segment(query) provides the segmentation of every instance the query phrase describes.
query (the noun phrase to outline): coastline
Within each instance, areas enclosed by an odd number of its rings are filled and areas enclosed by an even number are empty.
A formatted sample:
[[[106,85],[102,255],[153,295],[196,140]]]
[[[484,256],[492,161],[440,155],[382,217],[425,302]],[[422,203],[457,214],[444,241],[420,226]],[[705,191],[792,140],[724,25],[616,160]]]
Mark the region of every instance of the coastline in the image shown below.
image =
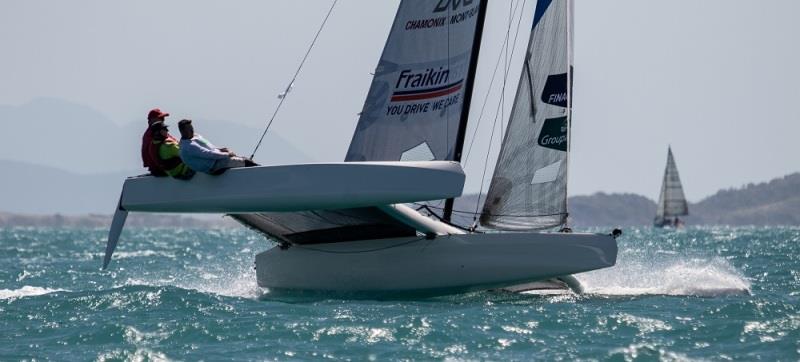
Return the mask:
[[[43,215],[39,214],[24,214],[4,212],[0,212],[0,228],[13,227],[68,227],[91,228],[110,228],[112,215],[108,214],[97,214],[65,215],[60,213]],[[207,228],[211,229],[222,228],[234,228],[240,226],[237,222],[223,215],[204,215],[200,216],[179,214],[130,214],[126,224],[131,227],[156,227]]]

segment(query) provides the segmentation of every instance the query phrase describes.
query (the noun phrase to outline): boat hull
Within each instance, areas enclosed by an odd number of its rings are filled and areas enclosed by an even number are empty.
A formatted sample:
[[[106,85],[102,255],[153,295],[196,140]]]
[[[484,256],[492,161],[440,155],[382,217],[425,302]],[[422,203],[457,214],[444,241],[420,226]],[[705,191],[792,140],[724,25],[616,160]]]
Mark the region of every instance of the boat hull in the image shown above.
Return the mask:
[[[462,193],[465,176],[458,163],[447,161],[421,161],[417,162],[344,162],[237,168],[228,170],[222,175],[214,176],[198,173],[189,182],[163,177],[146,176],[130,178],[125,181],[119,208],[129,211],[189,213],[229,213],[280,212],[353,208],[457,197]]]
[[[444,294],[499,288],[613,266],[616,262],[617,248],[615,239],[609,235],[593,234],[527,233],[470,234],[441,236],[431,240],[423,237],[386,239],[311,245],[293,245],[286,249],[274,248],[256,255],[256,272],[259,286],[279,290],[306,290],[340,292]]]

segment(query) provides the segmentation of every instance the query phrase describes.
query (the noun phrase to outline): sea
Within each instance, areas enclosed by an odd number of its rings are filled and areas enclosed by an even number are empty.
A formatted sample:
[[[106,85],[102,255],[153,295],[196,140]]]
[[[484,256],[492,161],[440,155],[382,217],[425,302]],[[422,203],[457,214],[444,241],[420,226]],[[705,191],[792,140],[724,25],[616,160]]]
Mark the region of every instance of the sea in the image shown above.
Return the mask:
[[[123,233],[120,245],[108,270],[101,270],[107,229],[56,228],[0,228],[0,361],[119,361],[193,361],[316,360],[373,361],[391,360],[596,361],[800,361],[800,227],[691,227],[684,230],[657,230],[645,227],[623,229],[616,267],[577,275],[585,289],[585,294],[531,295],[494,291],[426,298],[354,299],[334,295],[273,293],[257,286],[253,264],[255,254],[273,246],[265,237],[246,229],[168,229],[130,228]]]

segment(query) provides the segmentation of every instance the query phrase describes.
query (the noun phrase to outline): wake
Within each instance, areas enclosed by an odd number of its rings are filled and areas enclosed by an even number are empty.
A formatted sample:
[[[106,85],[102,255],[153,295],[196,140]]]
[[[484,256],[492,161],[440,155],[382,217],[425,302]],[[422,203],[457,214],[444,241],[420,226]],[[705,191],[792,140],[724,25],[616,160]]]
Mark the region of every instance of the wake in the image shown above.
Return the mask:
[[[616,266],[606,269],[576,275],[584,288],[585,294],[594,295],[626,296],[651,295],[687,296],[710,297],[732,295],[749,295],[751,291],[751,283],[725,259],[717,257],[710,259],[695,258],[689,259],[659,256],[655,257],[636,257],[620,258]]]
[[[251,261],[234,261],[226,260],[223,264],[208,264],[187,268],[182,271],[165,270],[154,275],[131,277],[115,287],[126,286],[174,287],[189,290],[193,290],[201,293],[221,296],[254,299],[259,299],[265,291],[257,286],[255,271]]]
[[[62,289],[53,289],[40,287],[30,286],[23,286],[22,288],[13,290],[7,289],[0,289],[0,300],[4,300],[8,299],[12,300],[20,298],[36,296],[44,295],[52,293],[66,291]]]

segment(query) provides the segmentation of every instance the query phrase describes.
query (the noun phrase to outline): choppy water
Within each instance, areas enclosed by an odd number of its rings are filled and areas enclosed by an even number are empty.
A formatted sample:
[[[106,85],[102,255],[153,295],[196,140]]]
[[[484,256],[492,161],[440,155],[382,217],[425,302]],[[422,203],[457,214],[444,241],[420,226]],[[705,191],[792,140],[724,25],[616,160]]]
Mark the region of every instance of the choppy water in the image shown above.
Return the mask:
[[[486,292],[419,300],[381,301],[277,296],[257,287],[252,266],[255,254],[270,245],[260,236],[247,230],[197,230],[127,229],[109,271],[100,271],[106,229],[31,229],[0,229],[0,360],[290,360],[323,359],[377,360],[393,359],[510,360],[800,360],[800,228],[705,228],[676,232],[629,229],[619,241],[620,253],[617,267],[577,276],[585,284],[588,295],[534,296]]]

